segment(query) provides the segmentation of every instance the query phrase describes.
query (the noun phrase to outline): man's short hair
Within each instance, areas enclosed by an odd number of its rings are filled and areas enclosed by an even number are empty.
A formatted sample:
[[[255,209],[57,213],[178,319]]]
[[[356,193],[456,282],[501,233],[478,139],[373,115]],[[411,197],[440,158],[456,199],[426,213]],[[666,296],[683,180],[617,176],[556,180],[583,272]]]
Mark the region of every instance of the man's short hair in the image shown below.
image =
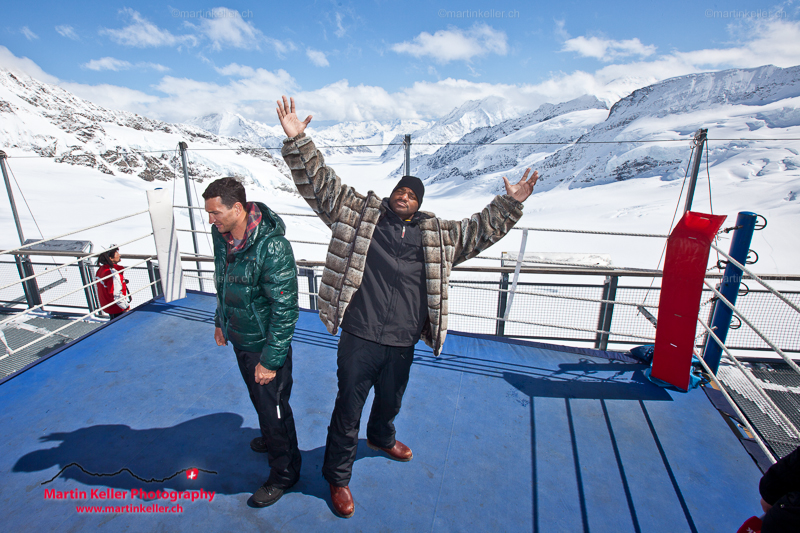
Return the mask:
[[[231,209],[238,201],[244,208],[246,205],[246,192],[244,187],[236,178],[230,177],[218,179],[211,183],[202,194],[204,200],[208,200],[212,198],[219,197],[222,204]]]

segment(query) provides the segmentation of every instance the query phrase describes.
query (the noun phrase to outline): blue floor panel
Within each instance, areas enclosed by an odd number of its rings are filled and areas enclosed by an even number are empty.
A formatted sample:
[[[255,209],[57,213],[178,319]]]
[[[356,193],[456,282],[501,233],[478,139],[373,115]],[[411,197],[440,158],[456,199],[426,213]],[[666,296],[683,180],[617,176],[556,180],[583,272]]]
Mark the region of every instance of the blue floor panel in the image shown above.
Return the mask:
[[[303,459],[302,480],[275,505],[265,509],[248,508],[245,501],[269,475],[266,457],[250,451],[248,441],[259,435],[256,418],[230,347],[217,347],[213,341],[214,297],[193,292],[180,302],[147,304],[0,385],[0,511],[8,528],[23,531],[121,531],[340,531],[731,532],[758,510],[759,471],[702,392],[676,393],[657,388],[643,378],[641,365],[521,343],[451,334],[439,359],[423,344],[418,345],[403,408],[396,421],[399,438],[415,450],[411,463],[395,463],[366,446],[363,424],[351,487],[356,503],[356,515],[347,521],[332,514],[327,485],[321,476],[327,427],[336,394],[336,338],[328,334],[314,313],[302,312],[293,344],[294,386],[291,400]],[[196,491],[214,492],[213,500],[149,502],[130,498],[130,490]],[[79,513],[76,507],[112,505],[181,505],[182,513]],[[45,499],[45,490],[87,492],[87,499]],[[90,491],[124,490],[126,500],[106,502]],[[190,481],[181,470],[198,467],[199,478]]]

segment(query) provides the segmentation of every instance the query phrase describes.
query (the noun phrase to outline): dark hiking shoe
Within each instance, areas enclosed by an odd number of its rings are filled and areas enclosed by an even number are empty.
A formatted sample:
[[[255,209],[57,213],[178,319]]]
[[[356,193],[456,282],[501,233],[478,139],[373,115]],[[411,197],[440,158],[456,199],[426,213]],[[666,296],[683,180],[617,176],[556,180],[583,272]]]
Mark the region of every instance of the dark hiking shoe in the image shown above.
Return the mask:
[[[250,442],[250,446],[252,450],[258,453],[266,453],[268,450],[265,442],[263,437],[257,437]]]
[[[269,506],[275,503],[281,498],[285,491],[285,490],[272,485],[268,485],[265,483],[255,492],[248,502],[251,506],[261,508]]]

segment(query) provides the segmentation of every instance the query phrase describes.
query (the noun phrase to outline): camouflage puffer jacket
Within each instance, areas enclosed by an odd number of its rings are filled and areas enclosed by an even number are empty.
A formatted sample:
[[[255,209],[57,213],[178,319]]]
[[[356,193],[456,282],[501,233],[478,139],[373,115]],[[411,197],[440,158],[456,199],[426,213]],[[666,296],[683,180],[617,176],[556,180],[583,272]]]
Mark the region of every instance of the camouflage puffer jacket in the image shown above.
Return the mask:
[[[323,156],[304,133],[284,141],[282,152],[299,192],[315,212],[333,230],[317,300],[321,319],[331,334],[336,334],[349,304],[360,286],[374,229],[382,214],[382,199],[371,190],[366,197],[344,184],[332,169],[325,165]],[[441,220],[431,213],[419,225],[422,235],[427,291],[428,316],[422,332],[422,339],[438,356],[447,334],[448,303],[448,282],[452,267],[476,256],[506,235],[522,215],[523,204],[508,195],[498,195],[482,211],[460,221]]]

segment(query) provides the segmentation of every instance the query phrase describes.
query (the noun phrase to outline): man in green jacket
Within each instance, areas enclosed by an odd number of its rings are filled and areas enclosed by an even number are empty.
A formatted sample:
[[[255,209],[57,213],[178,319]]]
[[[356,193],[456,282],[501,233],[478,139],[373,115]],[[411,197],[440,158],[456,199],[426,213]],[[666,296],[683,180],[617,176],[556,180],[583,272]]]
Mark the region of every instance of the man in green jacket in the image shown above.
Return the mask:
[[[215,264],[215,284],[217,295],[214,339],[219,346],[233,344],[241,373],[258,416],[262,436],[254,439],[249,446],[256,452],[267,453],[271,470],[268,480],[257,490],[248,503],[257,508],[273,504],[299,479],[301,464],[293,415],[289,402],[293,382],[292,377],[291,341],[299,313],[296,266],[291,246],[284,236],[285,226],[282,220],[263,203],[247,202],[244,188],[235,178],[222,178],[211,183],[203,194],[212,230]]]

